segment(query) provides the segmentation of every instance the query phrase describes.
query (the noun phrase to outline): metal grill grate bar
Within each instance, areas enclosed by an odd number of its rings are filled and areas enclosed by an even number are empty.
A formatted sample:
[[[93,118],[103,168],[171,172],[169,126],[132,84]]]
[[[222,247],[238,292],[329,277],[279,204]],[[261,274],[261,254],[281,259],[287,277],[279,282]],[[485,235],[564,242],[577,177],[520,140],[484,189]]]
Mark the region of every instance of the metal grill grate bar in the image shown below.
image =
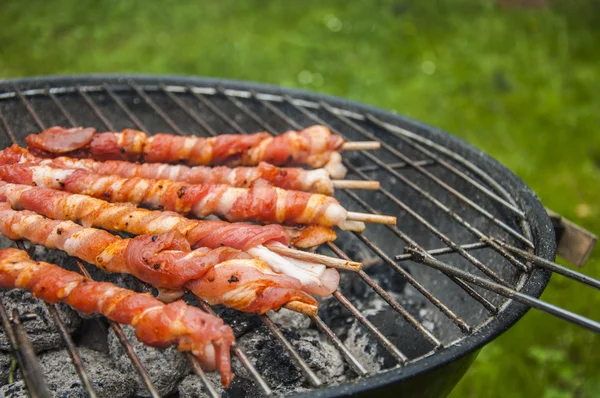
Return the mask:
[[[258,386],[260,386],[266,396],[272,395],[272,390],[266,382],[259,373],[242,349],[239,348],[235,342],[232,346],[232,350],[237,357],[240,362],[251,375],[254,380]],[[212,315],[217,316],[210,306],[203,300],[198,300],[199,303],[203,310]]]
[[[530,241],[519,233],[494,216],[486,210],[443,181],[439,178],[423,168],[407,156],[383,141],[381,146],[403,161],[407,163],[443,188],[448,192],[458,198],[492,222],[504,230],[530,247],[533,247]],[[373,139],[377,139],[374,135],[346,117],[342,115],[335,113],[330,106],[322,102],[321,104],[324,109],[364,136]],[[452,172],[455,168],[445,162],[436,159],[438,163]],[[471,184],[476,181],[467,176],[467,181]],[[501,203],[510,206],[511,211],[514,208],[503,200]],[[407,141],[405,137],[400,137],[404,143]],[[375,121],[378,119],[370,118],[371,121]],[[381,127],[383,123],[376,123]],[[523,217],[522,212],[518,215]]]
[[[208,391],[208,395],[214,398],[219,398],[220,394],[218,393],[213,385],[207,377],[200,364],[194,356],[188,352],[186,355],[189,360],[190,360],[194,374],[200,378],[203,384]]]
[[[371,115],[367,113],[366,119],[395,135],[406,143],[445,167],[445,168],[461,178],[478,189],[491,199],[501,204],[523,219],[525,218],[525,213],[515,205],[513,200],[509,198],[513,204],[502,198],[481,184],[471,177],[440,157],[407,137],[416,138],[413,134],[403,129],[399,129],[399,131],[391,130],[385,123]]]
[[[399,303],[387,292],[382,288],[362,270],[357,272],[358,276],[374,290],[378,294],[397,312],[417,330],[429,341],[435,346],[441,348],[443,344],[417,320]],[[351,259],[338,247],[333,243],[328,241],[328,245],[332,251],[341,258],[351,261]],[[400,354],[403,358],[402,362],[406,361],[406,355]]]
[[[266,315],[259,316],[270,331],[284,347],[285,349],[294,361],[301,369],[303,373],[308,380],[314,387],[318,387],[322,385],[322,382],[303,359],[293,346],[285,337],[282,333],[276,326],[270,318]]]
[[[176,96],[176,95],[169,91],[162,85],[161,88],[163,92],[189,116],[205,130],[210,136],[215,136],[219,134],[209,125],[194,111],[190,107],[186,106],[184,102]]]
[[[574,280],[581,283],[600,290],[600,281],[578,272],[572,270],[555,263],[536,256],[500,241],[497,241],[500,245],[515,254],[520,256],[526,260],[531,262],[537,266],[547,269],[553,272]]]
[[[340,351],[355,373],[360,376],[364,376],[368,374],[367,370],[364,367],[345,346],[341,341],[331,330],[323,321],[318,315],[310,317],[317,326],[327,337],[338,350]]]
[[[21,368],[21,373],[24,378],[26,386],[31,392],[31,396],[45,398],[51,396],[41,370],[40,364],[37,360],[32,347],[28,340],[26,332],[21,323],[18,311],[15,308],[12,313],[12,324],[14,327],[14,334],[16,342],[15,350],[19,351],[18,357],[22,357]]]
[[[484,278],[473,275],[465,271],[449,265],[434,258],[426,257],[425,253],[413,248],[406,248],[407,251],[413,254],[414,260],[421,263],[429,266],[452,274],[468,282],[484,288],[506,297],[522,303],[578,325],[600,334],[600,323],[543,301],[491,281]]]
[[[361,154],[384,169],[420,194],[443,211],[461,225],[481,239],[489,239],[484,233],[470,224],[459,215],[422,188],[405,176],[392,169],[374,155],[366,151],[360,151]],[[347,138],[346,136],[325,121],[306,109],[299,106],[294,103],[293,99],[288,96],[284,96],[285,100],[296,109],[312,120],[329,128],[333,132],[343,137]],[[520,267],[524,271],[528,271],[528,268],[509,253],[494,243],[490,242],[490,245],[496,249],[501,254],[516,266]],[[395,197],[384,188],[380,188],[381,192],[388,192],[388,197]],[[387,149],[390,148],[388,144],[382,142],[382,146]],[[408,157],[400,160],[412,162]],[[399,152],[395,153],[391,152],[398,157]],[[344,163],[348,166],[348,162]],[[479,266],[483,265],[479,262]],[[393,201],[398,203],[398,200]]]
[[[464,290],[467,293],[481,304],[489,311],[492,313],[497,313],[497,308],[484,297],[463,282],[453,277],[449,276],[451,280]],[[420,248],[422,250],[426,250],[406,234],[402,232],[395,226],[385,226],[406,243],[411,246]],[[372,213],[377,213],[377,211],[371,206],[365,202],[352,192],[347,192],[347,194],[353,198],[359,204]],[[453,251],[460,251],[467,254],[467,260],[473,257],[467,252],[461,248],[449,239],[445,240],[442,238],[443,242],[451,245],[447,247]],[[430,224],[417,214],[415,215],[417,219],[426,226]],[[403,268],[394,266],[392,266],[398,271]],[[366,238],[362,235],[358,237],[362,240]],[[445,237],[446,236],[440,233],[441,236]],[[384,191],[383,193],[389,197]],[[391,265],[387,260],[386,262]]]
[[[13,311],[12,320],[8,314],[6,308],[0,299],[0,320],[4,331],[10,344],[10,351],[13,358],[17,360],[25,384],[32,397],[50,398],[50,394],[38,361],[30,344],[20,323],[18,311]]]

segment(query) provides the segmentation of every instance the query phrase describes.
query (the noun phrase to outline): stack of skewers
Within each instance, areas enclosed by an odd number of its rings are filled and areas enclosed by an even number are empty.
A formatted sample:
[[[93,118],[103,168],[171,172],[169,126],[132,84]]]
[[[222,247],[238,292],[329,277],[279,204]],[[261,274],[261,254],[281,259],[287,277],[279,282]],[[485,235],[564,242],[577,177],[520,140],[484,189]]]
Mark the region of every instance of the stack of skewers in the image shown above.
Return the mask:
[[[395,217],[347,211],[332,195],[335,188],[379,189],[377,181],[342,180],[346,173],[340,152],[348,150],[378,149],[379,142],[346,142],[323,126],[314,126],[298,132],[292,131],[273,137],[267,133],[224,135],[208,138],[162,134],[150,136],[135,130],[99,133],[93,128],[52,128],[26,138],[28,149],[15,145],[0,152],[0,233],[14,240],[23,240],[60,250],[109,272],[130,274],[158,289],[158,297],[140,294],[105,283],[94,282],[54,265],[34,262],[23,252],[12,248],[0,252],[0,288],[24,288],[50,303],[61,301],[84,313],[100,313],[117,322],[134,325],[139,340],[157,348],[174,344],[196,356],[206,370],[220,369],[223,384],[227,386],[232,378],[229,349],[234,339],[231,329],[220,320],[178,300],[187,290],[211,304],[219,304],[245,312],[263,313],[283,307],[310,315],[317,314],[318,303],[312,295],[327,296],[336,291],[340,277],[337,269],[359,271],[361,264],[303,250],[337,239],[334,227],[361,232],[367,223],[396,224]],[[124,239],[108,231],[123,231],[136,236]]]

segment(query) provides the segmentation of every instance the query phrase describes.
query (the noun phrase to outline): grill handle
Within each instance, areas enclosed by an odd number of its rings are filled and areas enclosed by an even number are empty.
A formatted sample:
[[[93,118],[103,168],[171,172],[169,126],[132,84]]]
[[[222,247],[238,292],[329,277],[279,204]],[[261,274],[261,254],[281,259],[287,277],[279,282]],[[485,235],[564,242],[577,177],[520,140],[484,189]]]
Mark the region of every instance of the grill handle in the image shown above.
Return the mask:
[[[546,210],[554,227],[557,244],[557,254],[572,264],[579,267],[583,267],[586,263],[597,241],[597,236],[573,222],[546,208]]]

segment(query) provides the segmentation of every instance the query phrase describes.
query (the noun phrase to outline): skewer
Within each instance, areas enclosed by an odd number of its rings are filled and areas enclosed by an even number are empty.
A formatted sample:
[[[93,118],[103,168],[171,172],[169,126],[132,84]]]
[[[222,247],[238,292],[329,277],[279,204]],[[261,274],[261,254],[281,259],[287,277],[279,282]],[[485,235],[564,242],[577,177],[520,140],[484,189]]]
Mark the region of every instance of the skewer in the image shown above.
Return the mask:
[[[319,264],[334,268],[342,269],[359,272],[363,265],[359,262],[349,261],[342,259],[335,258],[319,254],[289,248],[281,244],[270,244],[265,246],[270,250],[282,256]]]
[[[342,145],[341,150],[344,151],[348,151],[369,150],[375,150],[380,149],[381,143],[377,141],[356,141],[354,142],[346,142]]]
[[[380,224],[392,225],[396,225],[396,217],[392,216],[365,213],[355,212],[350,212],[350,210],[347,214],[347,220],[354,221],[366,222]]]
[[[380,181],[362,180],[332,180],[333,187],[336,189],[352,189],[375,190],[380,190]]]
[[[305,303],[297,301],[291,301],[284,305],[284,308],[297,312],[305,314],[305,315],[314,316],[316,315],[318,311],[318,307]]]

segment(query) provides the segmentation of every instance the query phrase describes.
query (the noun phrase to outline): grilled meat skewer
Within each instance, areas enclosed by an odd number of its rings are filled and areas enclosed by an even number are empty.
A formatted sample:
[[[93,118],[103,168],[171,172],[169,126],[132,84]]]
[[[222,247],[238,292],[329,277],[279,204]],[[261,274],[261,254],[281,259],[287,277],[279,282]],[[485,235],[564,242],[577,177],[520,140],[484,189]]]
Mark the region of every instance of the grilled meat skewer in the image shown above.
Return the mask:
[[[160,235],[143,235],[130,239],[123,239],[103,230],[83,227],[70,221],[60,221],[50,220],[31,211],[15,211],[6,203],[0,203],[0,233],[12,240],[25,239],[52,249],[56,248],[97,266],[107,272],[128,273],[156,287],[177,291],[189,290],[212,304],[221,304],[246,312],[264,313],[290,303],[311,313],[316,312],[316,300],[300,290],[302,285],[297,279],[275,273],[263,262],[252,258],[246,253],[227,247],[216,249],[203,248],[191,250],[188,242],[177,230]]]
[[[65,270],[56,265],[31,260],[25,251],[9,248],[0,251],[0,288],[12,289],[17,288],[28,290],[35,296],[49,303],[63,302],[80,312],[87,314],[101,314],[116,322],[133,326],[140,341],[152,347],[165,348],[175,344],[180,351],[189,351],[196,357],[206,371],[220,370],[222,383],[226,388],[234,377],[231,371],[230,348],[234,341],[233,330],[221,320],[181,301],[164,304],[148,294],[143,294],[121,288],[106,282],[96,282],[77,273]]]
[[[296,278],[302,283],[302,289],[309,293],[328,296],[338,287],[339,275],[336,270],[326,269],[324,265],[283,257],[271,252],[267,248],[279,249],[286,237],[282,228],[272,228],[239,223],[233,224],[216,220],[204,221],[187,219],[176,213],[155,211],[137,208],[127,204],[114,204],[83,195],[72,194],[41,187],[10,184],[0,181],[0,200],[7,201],[14,210],[27,209],[52,219],[75,221],[85,226],[117,231],[123,231],[137,235],[158,235],[175,230],[181,233],[193,248],[204,247],[215,249],[226,246],[245,251],[268,264],[274,271]],[[324,256],[310,255],[311,258],[330,259]]]
[[[302,224],[307,225],[316,224],[328,227],[337,225],[342,228],[356,230],[364,230],[364,223],[348,219],[362,216],[388,218],[395,224],[395,218],[391,217],[349,212],[335,199],[324,195],[279,189],[262,180],[255,181],[249,189],[232,187],[225,185],[207,184],[199,185],[172,181],[99,175],[82,169],[68,169],[43,165],[15,164],[0,165],[0,179],[8,182],[48,187],[105,199],[114,202],[126,202],[150,208],[175,211],[184,215],[191,214],[200,218],[210,215],[222,216],[229,221],[247,221],[293,225]]]
[[[37,155],[44,157],[53,157],[60,155],[81,158],[92,158],[98,160],[117,160],[138,161],[149,163],[185,164],[190,166],[205,165],[227,165],[231,166],[248,165],[252,166],[264,162],[280,166],[303,165],[326,169],[332,178],[344,178],[347,169],[341,164],[340,151],[344,143],[344,139],[323,126],[313,126],[300,131],[289,131],[277,136],[264,132],[245,135],[225,134],[214,137],[180,136],[161,133],[151,136],[137,130],[127,129],[120,132],[97,133],[94,128],[72,128],[54,127],[44,130],[41,134],[31,134],[25,139],[31,151]]]

